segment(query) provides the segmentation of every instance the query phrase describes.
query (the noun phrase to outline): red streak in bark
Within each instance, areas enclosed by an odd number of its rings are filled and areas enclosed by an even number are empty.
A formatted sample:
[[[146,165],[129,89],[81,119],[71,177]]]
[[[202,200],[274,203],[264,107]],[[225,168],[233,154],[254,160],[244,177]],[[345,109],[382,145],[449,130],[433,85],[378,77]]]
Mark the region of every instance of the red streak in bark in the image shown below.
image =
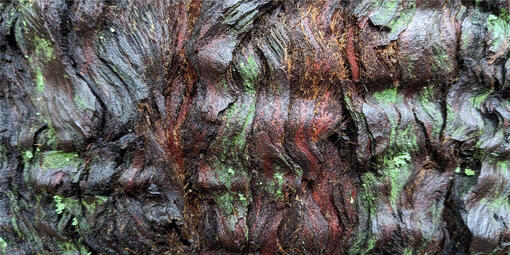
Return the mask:
[[[268,229],[268,230],[263,232],[266,236],[263,241],[261,245],[261,254],[265,255],[276,254],[278,249],[277,244],[278,237],[277,234],[277,230],[280,223],[283,215],[282,211],[278,211],[278,212],[277,216],[271,219],[271,224]]]
[[[347,43],[346,48],[347,52],[347,56],[350,67],[353,82],[359,82],[359,68],[357,64],[356,59],[354,45],[354,31],[352,25],[349,25],[347,33]]]
[[[143,150],[136,150],[133,154],[132,163],[128,170],[127,169],[128,173],[125,180],[122,184],[125,190],[129,191],[130,190],[135,187],[135,185],[137,180],[136,175],[138,174],[141,169],[142,164],[143,166],[144,157],[145,155]]]
[[[304,153],[310,164],[308,173],[308,177],[313,180],[316,178],[317,174],[319,168],[317,160],[313,153],[311,152],[309,148],[309,144],[306,138],[306,134],[303,126],[301,125],[294,135],[295,142],[298,149]]]
[[[62,177],[63,179],[64,174],[63,172],[59,172],[55,174],[51,177],[53,177],[50,182],[50,186],[52,187],[56,187],[57,185],[61,183]]]
[[[331,195],[331,185],[328,184],[330,180],[335,179],[334,176],[331,176],[331,173],[327,171],[323,171],[325,176],[322,176],[320,181],[317,185],[312,194],[314,200],[317,204],[321,210],[321,212],[328,223],[329,231],[329,240],[337,240],[340,233],[340,229],[337,212],[332,202]],[[334,250],[336,243],[335,241],[328,243],[328,250]]]

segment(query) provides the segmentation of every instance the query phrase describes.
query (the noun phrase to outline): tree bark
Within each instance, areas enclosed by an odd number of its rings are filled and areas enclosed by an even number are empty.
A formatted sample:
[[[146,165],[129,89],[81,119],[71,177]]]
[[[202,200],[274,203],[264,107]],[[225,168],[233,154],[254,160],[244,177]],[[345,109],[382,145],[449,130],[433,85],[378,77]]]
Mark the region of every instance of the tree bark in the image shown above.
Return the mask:
[[[286,1],[256,0],[204,1],[194,0],[111,0],[105,1],[23,0],[0,2],[0,254],[216,254],[239,253],[285,254],[507,254],[510,250],[510,20],[508,0],[467,1],[411,0],[292,0]]]

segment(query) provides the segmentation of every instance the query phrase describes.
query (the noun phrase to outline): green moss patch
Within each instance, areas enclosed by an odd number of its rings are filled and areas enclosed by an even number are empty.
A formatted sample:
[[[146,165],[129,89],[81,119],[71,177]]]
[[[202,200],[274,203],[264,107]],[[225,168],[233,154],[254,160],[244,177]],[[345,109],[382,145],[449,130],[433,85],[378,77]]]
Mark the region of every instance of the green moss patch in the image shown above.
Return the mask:
[[[33,154],[32,151],[25,151],[22,153],[23,159],[23,160],[25,163],[29,161],[29,160],[33,158]]]
[[[96,195],[97,196],[83,198],[81,201],[82,204],[85,208],[87,212],[93,213],[96,209],[96,207],[104,204],[109,200],[108,197]]]
[[[480,108],[481,104],[488,98],[491,93],[491,91],[489,90],[487,90],[470,98],[469,100],[473,107],[478,108]]]
[[[370,16],[370,19],[374,25],[384,26],[386,25],[390,22],[397,11],[398,7],[398,1],[396,0],[386,0],[388,1],[383,1],[380,7],[376,10],[374,14]]]
[[[8,245],[6,241],[1,237],[0,238],[0,249],[4,255],[5,254],[6,254],[7,245]]]
[[[74,100],[75,104],[77,105],[82,109],[87,109],[89,108],[85,101],[80,97],[77,95],[75,95]]]
[[[44,76],[43,76],[41,68],[38,66],[34,69],[36,69],[36,76],[35,78],[36,88],[39,92],[43,92],[44,90],[45,85]]]
[[[423,111],[433,120],[431,124],[433,125],[432,132],[432,136],[437,137],[440,135],[443,122],[444,122],[442,113],[440,107],[434,103],[434,98],[435,92],[432,86],[428,86],[423,88],[420,94],[419,99]]]
[[[247,58],[246,63],[240,62],[239,65],[239,72],[244,81],[245,90],[248,92],[253,93],[255,92],[255,85],[257,81],[260,71],[260,69],[253,56],[254,55],[251,55]]]
[[[497,16],[490,14],[487,18],[486,22],[486,26],[490,35],[491,41],[490,39],[489,45],[491,46],[490,49],[494,51],[499,48],[506,44],[510,35],[510,22],[507,18],[506,14],[503,16]]]
[[[50,61],[55,59],[54,50],[52,44],[47,40],[46,39],[36,36],[34,37],[35,47],[35,51],[36,55],[44,65]]]
[[[80,202],[78,199],[70,198],[65,197],[61,195],[53,195],[53,200],[55,204],[55,210],[56,214],[60,215],[66,213],[70,213],[75,214],[77,215],[81,213],[81,207]]]
[[[42,163],[41,165],[43,169],[59,169],[64,167],[71,166],[77,167],[81,162],[80,157],[79,159],[78,154],[74,153],[68,153],[60,151],[51,151],[44,154],[43,153],[42,159]]]
[[[397,101],[401,96],[402,95],[397,94],[397,88],[393,87],[379,92],[375,92],[373,95],[375,99],[376,100],[381,103],[396,103]]]
[[[468,176],[474,176],[476,172],[474,170],[467,168],[464,170],[465,175]]]

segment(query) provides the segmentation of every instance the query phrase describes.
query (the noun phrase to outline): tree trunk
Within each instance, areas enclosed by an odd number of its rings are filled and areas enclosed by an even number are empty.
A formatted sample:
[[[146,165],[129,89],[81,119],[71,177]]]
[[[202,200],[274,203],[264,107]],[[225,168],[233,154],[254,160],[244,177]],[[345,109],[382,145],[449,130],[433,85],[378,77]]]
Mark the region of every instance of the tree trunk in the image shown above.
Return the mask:
[[[223,1],[195,0],[110,0],[106,1],[20,0],[0,2],[0,254],[214,254],[237,253],[293,254],[505,254],[510,251],[510,40],[510,1],[424,0],[284,0]]]

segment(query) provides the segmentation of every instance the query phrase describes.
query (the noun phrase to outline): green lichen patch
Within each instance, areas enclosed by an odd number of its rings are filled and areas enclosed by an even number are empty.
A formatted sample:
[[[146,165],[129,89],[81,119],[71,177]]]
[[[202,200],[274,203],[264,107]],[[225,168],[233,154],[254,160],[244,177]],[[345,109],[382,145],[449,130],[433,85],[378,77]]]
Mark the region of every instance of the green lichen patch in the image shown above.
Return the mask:
[[[236,209],[233,202],[234,201],[234,197],[231,193],[227,192],[223,192],[225,193],[214,195],[213,197],[217,205],[228,215],[230,215],[234,213]]]
[[[412,157],[411,154],[419,149],[418,146],[414,130],[413,125],[409,124],[404,130],[397,130],[393,131],[390,140],[395,142],[391,145],[391,149],[382,157],[382,164],[379,171],[391,181],[391,187],[390,200],[393,206],[395,206],[398,196],[402,190],[411,170],[411,161]]]
[[[480,108],[481,104],[488,98],[492,91],[488,90],[486,90],[470,98],[469,100],[473,107],[478,108]]]
[[[402,130],[403,129],[397,129],[397,122],[389,116],[388,116],[392,126],[389,139],[390,143],[390,150],[386,153],[384,157],[391,156],[397,154],[402,151],[405,152],[415,152],[418,148],[417,139],[414,130],[414,125],[408,124],[406,128]]]
[[[440,107],[435,103],[434,104],[435,92],[433,86],[429,86],[423,88],[419,96],[419,100],[423,111],[427,114],[427,116],[433,120],[432,123],[433,126],[432,131],[432,136],[437,138],[440,134],[443,122],[444,122]]]
[[[377,199],[380,190],[376,187],[380,184],[380,182],[377,177],[372,172],[368,172],[361,176],[361,184],[360,195],[361,201],[363,206],[360,207],[360,214],[366,215],[366,217],[371,218],[377,217],[376,199]],[[361,231],[356,234],[355,240],[352,246],[349,250],[348,254],[369,254],[371,250],[375,247],[378,238],[375,234],[370,231],[367,232],[365,229],[361,228]]]
[[[69,212],[73,214],[78,214],[81,212],[81,208],[79,200],[77,199],[65,197],[61,195],[55,195],[54,194],[53,199],[55,206],[55,210],[56,214],[60,215]]]
[[[398,198],[402,191],[411,171],[411,153],[404,151],[393,151],[388,153],[383,157],[381,165],[378,170],[380,177],[376,177],[372,172],[365,173],[361,178],[362,183],[361,185],[360,196],[363,206],[360,211],[368,214],[367,216],[372,219],[377,218],[377,204],[381,201],[383,201],[384,195],[380,194],[380,184],[387,183],[391,187],[389,197],[391,207],[396,211]],[[355,243],[349,251],[349,254],[369,254],[377,243],[378,238],[376,234],[368,232],[370,233],[358,233]]]
[[[96,210],[97,206],[99,206],[104,204],[109,201],[108,197],[96,195],[97,196],[90,197],[86,197],[81,200],[81,202],[87,212],[92,213]]]
[[[244,211],[247,207],[249,202],[249,198],[244,195],[244,194],[236,192],[218,192],[213,195],[213,198],[218,206],[222,209],[225,214],[230,215],[238,214],[240,209]],[[240,205],[242,206],[236,206],[236,204]]]
[[[505,8],[501,8],[500,10],[499,17],[504,21],[507,23],[510,23],[510,15],[509,11]]]
[[[373,24],[380,26],[384,26],[388,24],[390,22],[397,11],[398,7],[398,1],[396,0],[386,0],[388,1],[383,1],[381,6],[370,16],[370,20],[371,20]]]
[[[36,87],[37,91],[42,92],[44,91],[45,84],[45,80],[43,75],[42,72],[41,68],[38,65],[35,69],[36,74],[35,79]]]
[[[19,202],[19,201],[16,196],[13,192],[8,192],[6,193],[9,198],[9,201],[10,207],[14,215],[10,218],[10,223],[18,237],[22,238],[24,236],[19,227],[17,223],[17,220],[16,215],[17,215],[21,212],[21,208]]]
[[[244,203],[248,200],[246,198],[243,194],[239,193],[237,194],[238,196],[240,201]]]
[[[33,154],[32,151],[25,151],[22,153],[23,159],[23,160],[25,163],[29,161],[29,160],[33,158]]]
[[[452,60],[446,48],[441,44],[437,44],[432,47],[433,56],[431,64],[431,69],[434,73],[440,71],[444,71],[448,73],[452,71],[453,71],[455,63]]]
[[[350,248],[348,254],[352,255],[363,254],[371,254],[370,251],[373,250],[376,244],[378,239],[376,235],[363,233],[358,233],[358,235],[354,243]]]
[[[227,228],[231,231],[235,231],[239,226],[239,219],[246,217],[248,210],[248,206],[251,201],[251,197],[239,192],[227,191],[229,192],[218,191],[211,194],[215,202],[223,212],[225,217],[225,223]],[[245,237],[247,241],[249,237],[248,228],[245,221],[242,227],[245,231]]]
[[[448,103],[446,104],[447,110],[447,123],[453,123],[453,122],[455,119],[455,113],[452,106],[450,106],[452,105]]]
[[[212,196],[216,204],[224,214],[226,227],[233,232],[238,227],[239,219],[247,215],[249,205],[252,201],[252,197],[250,193],[233,189],[234,183],[246,183],[248,186],[250,182],[250,175],[247,170],[250,163],[248,154],[246,150],[246,141],[250,127],[255,115],[255,110],[256,98],[254,93],[247,93],[247,97],[245,97],[231,105],[226,111],[222,118],[225,124],[222,128],[221,138],[219,138],[213,142],[212,147],[219,149],[211,163],[214,172],[215,180],[211,180],[222,187],[223,189],[213,192]],[[248,230],[247,226],[243,226],[246,232],[246,238],[248,238]],[[247,186],[242,189],[249,190]]]
[[[506,175],[508,172],[509,165],[508,164],[509,161],[500,161],[496,163],[496,167],[497,167],[499,171]]]
[[[397,200],[412,170],[411,163],[412,165],[412,154],[419,150],[413,125],[409,124],[405,129],[395,129],[396,123],[392,123],[392,128],[390,136],[390,142],[389,149],[378,159],[379,165],[377,170],[383,179],[390,187],[390,193],[389,197],[391,206],[396,209]],[[371,176],[365,175],[367,181],[376,182],[376,178]],[[370,183],[368,187],[372,186],[374,183]],[[363,196],[369,196],[367,193]],[[375,194],[371,196],[377,197]]]
[[[361,193],[361,198],[365,206],[365,207],[370,208],[371,212],[375,213],[375,204],[374,206],[375,198],[374,193],[376,192],[375,187],[374,187],[377,182],[377,179],[373,173],[369,172],[362,176]]]
[[[0,249],[2,252],[2,254],[6,254],[6,250],[8,245],[6,241],[1,237],[0,238]]]
[[[474,176],[476,172],[474,170],[467,168],[464,170],[465,175],[468,176]]]
[[[243,79],[244,83],[245,90],[248,92],[253,93],[255,92],[255,85],[257,81],[260,71],[260,69],[258,65],[255,60],[253,55],[251,55],[247,58],[246,63],[240,62],[239,63],[239,73]]]
[[[236,177],[236,172],[231,166],[227,166],[220,164],[215,164],[216,174],[219,182],[223,184],[229,189],[231,188],[232,183]]]
[[[510,210],[510,203],[509,199],[507,195],[501,195],[496,198],[489,201],[487,201],[488,207],[493,211],[506,211]]]
[[[60,151],[51,151],[42,155],[42,163],[41,165],[43,169],[59,169],[64,167],[71,166],[77,167],[81,162],[81,161],[77,154],[75,153],[68,153]]]
[[[384,158],[383,165],[380,170],[382,174],[388,178],[391,184],[390,196],[390,202],[393,208],[396,208],[397,198],[398,200],[399,195],[403,189],[405,183],[410,173],[411,167],[411,155],[407,152],[402,152],[393,156],[389,156]]]
[[[83,99],[77,95],[75,95],[74,100],[75,104],[76,104],[82,109],[88,109],[89,107]]]
[[[416,5],[414,1],[409,1],[407,5],[402,11],[398,12],[397,12],[399,16],[397,18],[393,18],[389,23],[388,26],[389,26],[391,30],[390,31],[389,38],[390,40],[394,40],[398,38],[399,34],[406,29],[408,25],[412,20],[415,15],[416,7]]]
[[[367,252],[372,250],[375,246],[377,242],[378,238],[374,235],[370,237],[367,242],[367,246],[365,250],[366,252],[367,250]]]
[[[35,47],[35,53],[38,59],[44,64],[45,64],[54,59],[55,59],[54,50],[52,44],[47,40],[46,39],[36,36],[34,37]]]
[[[225,185],[230,190],[231,185],[236,178],[248,179],[248,174],[243,170],[248,163],[248,153],[246,153],[246,141],[247,133],[255,115],[255,99],[251,98],[251,102],[249,106],[243,104],[241,105],[235,104],[230,107],[223,118],[226,123],[223,138],[214,142],[216,147],[223,148],[213,163],[213,167],[220,183]]]
[[[395,87],[391,88],[389,88],[385,90],[379,92],[375,92],[373,95],[375,99],[376,100],[381,103],[396,103],[399,98],[400,100],[401,95],[397,93],[397,88]]]
[[[510,36],[510,22],[508,20],[506,15],[502,16],[498,16],[491,14],[487,16],[486,25],[488,31],[490,36],[490,40],[489,43],[491,51],[496,52],[500,48],[507,43],[508,39]]]
[[[47,129],[43,131],[41,135],[43,144],[48,147],[54,149],[58,146],[57,145],[58,140],[56,132],[53,127],[51,121],[47,121],[48,128]],[[38,146],[37,151],[39,148]]]
[[[88,251],[86,247],[80,242],[80,244],[76,244],[71,241],[66,241],[62,242],[57,243],[62,254],[79,254],[90,255],[91,253],[92,252]]]
[[[467,28],[464,28],[463,26],[461,36],[460,50],[464,52],[469,49],[470,45],[472,45],[473,44],[474,36],[472,31]]]
[[[281,200],[285,197],[283,195],[284,173],[280,170],[280,166],[276,166],[275,168],[275,172],[272,179],[269,179],[265,182],[260,182],[259,185],[263,185],[263,189],[276,200]]]
[[[82,207],[79,199],[69,197],[65,197],[61,195],[54,195],[53,198],[55,209],[54,209],[56,214],[61,216],[60,222],[58,223],[59,229],[64,229],[68,221],[71,220],[71,226],[78,228],[80,224],[80,219],[82,216]]]
[[[276,191],[276,195],[280,197],[283,195],[282,190],[283,183],[284,181],[283,177],[283,173],[277,172],[275,174],[274,172],[274,177],[277,187]]]
[[[255,102],[249,105],[248,112],[247,111],[246,117],[242,123],[242,127],[241,132],[240,132],[235,136],[233,140],[233,144],[236,148],[240,149],[244,149],[244,148],[246,144],[246,137],[248,129],[248,127],[252,122],[255,115]]]
[[[73,226],[78,226],[78,222],[77,218],[73,218],[72,225]]]
[[[459,116],[462,111],[461,109],[454,109],[451,104],[447,102],[446,105],[447,110],[446,115],[446,119],[445,134],[450,137],[457,140],[466,140],[472,138],[477,137],[483,134],[483,130],[479,128],[474,131],[471,125],[467,125],[466,120]],[[481,123],[482,119],[475,115],[470,122],[474,124],[477,123]]]

